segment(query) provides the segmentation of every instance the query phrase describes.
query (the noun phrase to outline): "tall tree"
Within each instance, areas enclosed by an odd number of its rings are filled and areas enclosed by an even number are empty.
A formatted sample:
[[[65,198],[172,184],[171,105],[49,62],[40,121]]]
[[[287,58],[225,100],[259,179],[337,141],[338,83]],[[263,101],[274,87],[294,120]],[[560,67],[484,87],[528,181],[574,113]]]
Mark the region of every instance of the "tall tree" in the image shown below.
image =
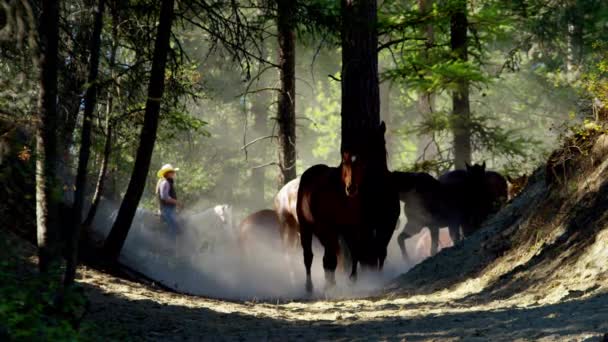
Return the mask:
[[[429,52],[434,43],[434,29],[433,24],[429,17],[431,14],[433,6],[433,0],[418,0],[418,9],[425,23],[422,28],[422,35],[425,40],[425,46],[421,52],[423,63],[429,63]],[[418,158],[422,161],[433,159],[437,152],[432,138],[433,132],[422,132],[419,137],[418,148]],[[432,92],[425,89],[418,92],[418,111],[423,119],[428,119],[434,111],[435,101],[433,92]]]
[[[456,89],[452,92],[454,151],[454,161],[456,169],[460,169],[464,168],[466,163],[470,163],[472,154],[470,122],[469,83],[466,78],[461,78],[456,80]],[[452,11],[450,17],[450,44],[454,58],[459,63],[466,63],[468,59],[468,42],[467,33],[468,29],[467,8],[467,4],[466,0],[454,0]]]
[[[390,175],[387,164],[386,151],[377,150],[379,134],[384,134],[386,126],[380,124],[380,104],[378,66],[377,0],[341,0],[342,26],[341,38],[342,54],[342,93],[341,116],[342,135],[341,150],[374,147],[368,159],[363,183],[361,187],[361,213],[365,230],[359,230],[355,236],[345,237],[350,243],[353,266],[360,262],[365,266],[382,268],[387,252],[386,248],[395,228],[399,214],[399,199],[398,194],[390,182]]]
[[[40,84],[38,122],[36,132],[36,205],[37,227],[37,238],[39,262],[39,268],[42,273],[48,272],[56,256],[56,249],[58,209],[58,195],[56,179],[57,129],[57,109],[56,102],[57,92],[58,40],[59,0],[43,0],[39,23],[40,71],[41,69]]]
[[[74,200],[70,225],[70,232],[68,240],[66,274],[65,272],[64,285],[71,285],[74,281],[78,259],[78,243],[80,236],[81,219],[82,215],[88,168],[88,163],[90,156],[92,123],[93,115],[97,102],[99,61],[101,44],[101,37],[103,26],[103,15],[105,8],[105,0],[99,0],[95,13],[94,26],[90,41],[90,53],[86,95],[82,127],[81,132],[81,140],[77,172],[75,186]]]
[[[95,217],[98,208],[105,188],[105,183],[112,149],[113,129],[112,115],[114,99],[113,91],[114,87],[110,86],[107,91],[106,110],[106,133],[102,158],[99,172],[93,197],[88,213],[83,223],[83,228],[87,228],[91,226]],[[110,71],[111,78],[114,79],[116,75],[114,71],[116,60],[116,56],[118,45],[118,29],[119,21],[117,5],[116,3],[111,7],[112,19],[112,43],[108,67]]]
[[[380,118],[380,106],[378,76],[378,58],[377,49],[378,43],[376,23],[377,19],[377,5],[375,0],[360,0],[356,1],[342,0],[342,36],[341,40],[342,48],[342,105],[341,110],[342,148],[349,147],[363,138],[362,134],[366,134],[379,126]]]
[[[581,0],[567,0],[565,5],[567,29],[567,55],[566,68],[569,78],[573,77],[575,72],[582,61],[583,53],[583,22],[584,18],[581,3],[580,5]]]
[[[140,140],[132,173],[129,183],[115,222],[105,242],[104,248],[106,256],[111,260],[117,260],[126,239],[145,186],[155,143],[159,120],[160,106],[165,86],[165,71],[170,44],[171,29],[174,13],[174,0],[162,0],[160,12],[154,51],[143,125],[140,136]]]
[[[254,96],[251,109],[254,117],[254,123],[253,128],[255,133],[260,137],[264,136],[267,132],[268,117],[267,112],[268,107],[262,96]],[[251,178],[252,196],[252,201],[254,205],[259,206],[263,205],[265,202],[265,167],[257,167],[252,170]],[[256,156],[260,157],[262,160],[266,154],[266,144],[260,144],[257,148]]]
[[[295,0],[277,0],[277,19],[279,54],[279,70],[281,87],[278,100],[278,112],[277,119],[279,131],[278,130],[279,152],[279,166],[280,170],[279,179],[279,187],[281,187],[296,177],[296,129],[295,106],[296,103],[295,94],[295,16],[297,4]]]

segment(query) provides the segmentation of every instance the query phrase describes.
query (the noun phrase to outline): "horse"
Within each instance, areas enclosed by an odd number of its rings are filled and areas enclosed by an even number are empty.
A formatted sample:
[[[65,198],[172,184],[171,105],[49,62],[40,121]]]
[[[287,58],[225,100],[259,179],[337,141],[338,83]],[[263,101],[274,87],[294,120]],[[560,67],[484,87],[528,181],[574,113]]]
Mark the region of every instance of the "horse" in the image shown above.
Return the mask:
[[[341,152],[341,163],[337,168],[321,164],[310,167],[301,175],[297,200],[297,215],[306,271],[306,290],[312,293],[311,267],[313,258],[312,247],[312,236],[316,236],[324,247],[323,265],[325,272],[326,287],[335,286],[335,273],[340,246],[339,239],[343,238],[349,250],[351,258],[351,279],[356,281],[358,264],[372,268],[381,269],[386,257],[386,247],[394,230],[399,214],[398,192],[392,190],[390,182],[381,178],[388,178],[388,171],[386,167],[386,153],[384,137],[386,127],[383,122],[377,131],[372,132],[371,141],[362,142],[360,146],[343,148]]]
[[[497,212],[506,204],[508,197],[508,188],[507,181],[503,176],[496,172],[486,170],[486,162],[480,164],[466,165],[466,170],[458,170],[446,173],[439,178],[440,182],[452,186],[451,192],[454,197],[453,199],[461,203],[460,208],[465,215],[461,224],[463,237],[467,237],[473,234],[489,216]],[[454,193],[454,191],[458,191],[461,195]],[[455,243],[460,239],[454,239]]]
[[[423,259],[433,255],[430,254],[432,240],[430,234],[425,232],[420,236],[416,242],[415,247],[415,254],[417,258],[421,258]],[[442,249],[447,248],[453,246],[453,243],[450,237],[449,232],[445,229],[440,229],[439,233],[438,244],[438,252]]]
[[[238,228],[238,240],[240,249],[245,252],[250,250],[252,246],[272,249],[281,248],[282,246],[282,240],[280,237],[280,224],[278,216],[274,210],[268,209],[264,209],[251,214],[241,221]]]
[[[435,255],[438,249],[438,244],[440,228],[448,226],[451,238],[454,244],[461,240],[461,228],[463,237],[469,237],[488,216],[494,213],[505,204],[507,196],[507,189],[506,180],[498,173],[485,170],[485,162],[482,164],[466,165],[466,169],[450,171],[441,176],[438,180],[426,173],[415,173],[393,172],[393,181],[400,194],[400,198],[404,203],[404,211],[408,220],[397,240],[404,259],[409,260],[405,245],[405,240],[420,232],[425,227],[429,228],[431,239],[430,256]]]
[[[192,251],[192,253],[202,253],[209,249],[216,248],[218,244],[235,242],[237,238],[232,223],[232,206],[225,204],[220,204],[200,212],[185,217],[182,221],[182,232],[179,233],[182,244],[182,249]]]
[[[274,200],[274,206],[280,225],[280,233],[284,246],[286,246],[288,250],[294,250],[297,248],[299,240],[299,227],[297,215],[297,202],[298,190],[300,182],[300,178],[295,178],[282,187],[275,197]]]
[[[524,174],[520,176],[515,178],[511,178],[510,176],[507,176],[508,188],[508,199],[511,200],[517,196],[526,186],[528,182],[528,175]]]
[[[435,255],[438,249],[438,244],[440,228],[450,225],[453,211],[449,210],[449,203],[444,188],[440,182],[428,173],[392,172],[392,181],[400,195],[400,200],[404,203],[403,208],[407,221],[402,231],[398,236],[397,241],[403,257],[405,261],[410,260],[405,247],[405,240],[417,234],[425,227],[429,229],[431,238],[430,255]],[[451,221],[456,221],[458,217],[456,217]]]

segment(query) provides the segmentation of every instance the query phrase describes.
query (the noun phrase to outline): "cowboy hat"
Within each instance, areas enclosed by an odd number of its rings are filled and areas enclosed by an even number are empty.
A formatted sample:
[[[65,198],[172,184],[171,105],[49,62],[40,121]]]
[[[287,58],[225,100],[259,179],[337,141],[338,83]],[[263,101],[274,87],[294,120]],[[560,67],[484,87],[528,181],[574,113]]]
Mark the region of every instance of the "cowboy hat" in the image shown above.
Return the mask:
[[[179,168],[175,168],[170,164],[164,164],[161,169],[157,172],[157,176],[160,178],[164,177],[167,172],[172,172],[179,171]]]

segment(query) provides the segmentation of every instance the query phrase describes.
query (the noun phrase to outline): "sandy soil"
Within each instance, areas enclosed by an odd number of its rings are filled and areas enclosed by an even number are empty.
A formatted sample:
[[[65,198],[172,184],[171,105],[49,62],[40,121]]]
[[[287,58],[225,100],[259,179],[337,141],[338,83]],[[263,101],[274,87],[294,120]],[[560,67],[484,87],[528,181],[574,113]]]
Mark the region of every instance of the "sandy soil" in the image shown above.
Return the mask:
[[[331,300],[304,300],[278,303],[216,300],[170,293],[111,277],[93,270],[82,268],[79,282],[86,286],[93,308],[87,318],[105,327],[121,327],[124,333],[137,340],[359,340],[516,341],[520,340],[551,341],[601,341],[608,330],[608,194],[608,159],[598,158],[599,163],[586,170],[579,170],[579,177],[559,186],[547,187],[543,168],[539,169],[531,178],[524,192],[496,216],[478,233],[452,248],[447,248],[390,282],[373,297],[365,299]]]
[[[405,298],[388,298],[373,300],[323,301],[279,303],[230,302],[170,293],[106,275],[90,269],[81,268],[79,282],[85,286],[92,305],[86,320],[97,324],[102,330],[123,332],[117,338],[128,337],[137,340],[250,340],[254,341],[317,340],[493,340],[599,340],[601,335],[608,330],[608,294],[580,297],[549,305],[527,304],[499,300],[483,304],[468,303],[454,298],[448,292]]]
[[[481,231],[454,247],[445,249],[390,282],[373,297],[363,299],[283,301],[279,302],[229,301],[177,294],[112,276],[87,267],[79,268],[78,281],[86,290],[91,306],[84,320],[99,327],[103,340],[151,340],[158,341],[241,340],[264,341],[318,340],[497,341],[608,341],[608,282],[608,159],[602,158],[592,168],[581,173],[580,177],[560,186],[546,187],[544,170],[539,169],[531,178],[525,191],[490,221]]]

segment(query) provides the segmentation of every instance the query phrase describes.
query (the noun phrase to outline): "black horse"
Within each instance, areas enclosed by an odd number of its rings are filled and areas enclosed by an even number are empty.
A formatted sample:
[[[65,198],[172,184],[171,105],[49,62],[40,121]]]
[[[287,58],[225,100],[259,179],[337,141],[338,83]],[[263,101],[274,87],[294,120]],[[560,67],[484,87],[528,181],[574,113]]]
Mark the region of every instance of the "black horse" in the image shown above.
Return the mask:
[[[431,255],[436,254],[438,247],[439,231],[440,227],[449,227],[452,242],[457,243],[461,238],[461,228],[465,237],[473,233],[488,216],[498,210],[506,201],[506,180],[499,173],[485,170],[485,163],[478,165],[467,165],[466,170],[455,170],[442,175],[438,180],[426,173],[393,172],[393,182],[400,193],[400,198],[404,203],[404,211],[408,220],[403,230],[398,237],[398,242],[404,259],[409,260],[405,246],[405,240],[420,232],[425,227],[429,228],[431,236]]]

